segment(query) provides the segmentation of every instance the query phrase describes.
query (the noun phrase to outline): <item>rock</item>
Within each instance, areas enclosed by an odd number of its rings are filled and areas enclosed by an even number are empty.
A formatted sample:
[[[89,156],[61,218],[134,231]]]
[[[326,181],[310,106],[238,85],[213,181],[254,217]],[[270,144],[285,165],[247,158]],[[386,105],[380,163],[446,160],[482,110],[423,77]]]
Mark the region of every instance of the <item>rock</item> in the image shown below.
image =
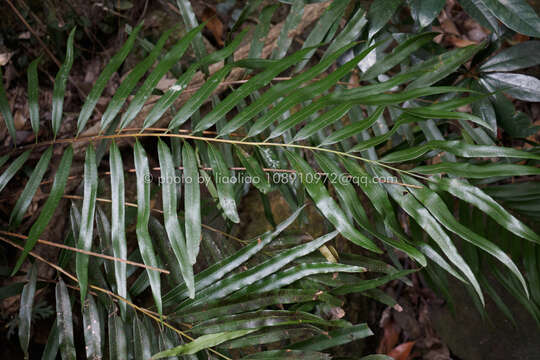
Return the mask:
[[[432,323],[438,334],[454,354],[462,360],[529,360],[539,359],[540,339],[540,330],[532,317],[523,306],[503,289],[498,287],[497,291],[512,313],[519,328],[514,327],[512,323],[497,307],[486,294],[486,311],[489,318],[488,322],[484,322],[474,305],[469,294],[463,286],[455,281],[449,281],[449,287],[455,303],[456,313],[454,317],[448,307],[432,307],[431,312]]]

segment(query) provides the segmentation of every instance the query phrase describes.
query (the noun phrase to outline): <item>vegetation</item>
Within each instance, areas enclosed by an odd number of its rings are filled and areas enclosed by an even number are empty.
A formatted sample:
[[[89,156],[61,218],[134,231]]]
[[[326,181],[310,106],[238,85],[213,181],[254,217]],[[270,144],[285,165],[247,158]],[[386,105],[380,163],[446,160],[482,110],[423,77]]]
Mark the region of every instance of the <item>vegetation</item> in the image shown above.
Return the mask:
[[[540,101],[540,80],[523,71],[540,64],[540,42],[528,38],[540,37],[540,19],[526,1],[459,0],[461,7],[490,33],[481,43],[447,49],[433,39],[444,0],[376,0],[367,4],[351,1],[316,2],[288,1],[263,6],[260,1],[248,2],[220,50],[208,52],[200,32],[212,22],[199,24],[188,0],[176,1],[188,32],[171,42],[173,30],[164,32],[154,43],[141,36],[145,24],[126,26],[127,40],[100,73],[78,112],[75,125],[65,121],[64,100],[76,54],[75,26],[67,39],[65,58],[55,77],[50,110],[37,102],[42,84],[38,58],[28,65],[28,114],[36,142],[19,139],[6,90],[0,81],[0,109],[12,143],[1,150],[0,194],[17,193],[15,205],[5,208],[0,234],[4,254],[3,275],[18,278],[0,287],[0,299],[21,293],[17,332],[25,356],[39,359],[30,350],[33,319],[51,315],[50,307],[33,301],[37,291],[54,293],[56,313],[41,359],[65,358],[156,359],[176,357],[204,359],[327,359],[340,346],[374,334],[365,321],[355,323],[338,314],[355,292],[396,309],[397,301],[379,288],[395,280],[412,287],[410,274],[417,273],[451,304],[448,276],[465,284],[481,312],[488,296],[511,319],[512,315],[495,289],[503,286],[540,323],[540,239],[535,222],[540,216],[538,179],[540,152],[526,104]],[[260,193],[268,223],[274,227],[250,240],[241,239],[242,199],[254,192]],[[273,14],[280,7],[289,11],[270,54],[264,42]],[[320,13],[298,49],[291,35],[305,14],[318,9]],[[102,111],[98,106],[107,83],[120,71],[126,75]],[[52,282],[39,275],[39,262],[56,269]],[[135,51],[144,51],[144,58],[129,69],[124,60]],[[57,259],[46,257],[37,246],[62,247]],[[288,214],[277,214],[271,210],[277,197],[287,204]],[[238,30],[252,28],[246,18],[259,16],[253,32]],[[180,61],[193,50],[193,60],[179,68]],[[526,40],[507,46],[517,32]],[[72,201],[68,215],[61,199]],[[369,355],[364,359],[389,359],[384,355]],[[403,20],[403,7],[408,7],[410,18]],[[175,80],[161,86],[169,73]],[[247,43],[248,56],[238,57]],[[55,221],[65,217],[65,228]]]

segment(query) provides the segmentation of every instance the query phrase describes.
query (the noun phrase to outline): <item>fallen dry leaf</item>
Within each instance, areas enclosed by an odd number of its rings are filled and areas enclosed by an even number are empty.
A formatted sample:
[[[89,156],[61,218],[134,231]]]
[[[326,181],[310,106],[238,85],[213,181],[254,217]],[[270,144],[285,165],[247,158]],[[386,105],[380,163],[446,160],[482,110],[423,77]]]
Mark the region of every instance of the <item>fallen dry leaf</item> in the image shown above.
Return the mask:
[[[26,119],[23,114],[22,111],[17,110],[14,115],[14,125],[16,130],[20,130],[24,129],[26,121]]]
[[[387,354],[387,355],[391,357],[395,360],[408,360],[412,349],[413,348],[416,341],[411,341],[413,342],[408,342],[400,344]]]
[[[441,27],[444,32],[448,34],[451,34],[459,36],[460,34],[455,24],[452,20],[448,19],[446,19],[441,23]]]
[[[377,353],[384,354],[388,352],[395,347],[399,339],[400,331],[399,326],[395,322],[391,315],[390,308],[387,308],[383,313],[379,326],[383,328],[383,335],[381,340],[377,349]]]
[[[460,38],[456,36],[452,35],[449,35],[447,38],[448,41],[453,45],[459,48],[465,47],[467,46],[479,44],[477,42],[469,40],[465,38]]]
[[[221,48],[224,44],[223,37],[224,29],[224,25],[218,17],[216,11],[210,7],[206,7],[202,14],[202,20],[207,22],[206,27],[209,29],[217,43]]]
[[[338,320],[344,317],[345,316],[345,312],[342,308],[338,307],[332,307],[330,310],[331,320]]]
[[[31,35],[29,31],[21,33],[18,35],[18,39],[30,39]]]
[[[6,65],[9,61],[13,54],[13,52],[8,52],[4,53],[0,53],[0,66],[2,66]]]

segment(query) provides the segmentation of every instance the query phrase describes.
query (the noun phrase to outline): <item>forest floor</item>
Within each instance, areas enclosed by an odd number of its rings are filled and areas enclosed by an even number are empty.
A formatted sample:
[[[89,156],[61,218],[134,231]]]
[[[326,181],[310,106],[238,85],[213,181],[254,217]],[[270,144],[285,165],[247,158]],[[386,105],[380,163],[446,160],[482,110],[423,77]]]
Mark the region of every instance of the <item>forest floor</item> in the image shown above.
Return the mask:
[[[50,109],[54,77],[63,58],[68,32],[76,24],[78,28],[75,44],[76,58],[70,75],[64,107],[66,111],[62,132],[73,132],[76,128],[77,112],[104,66],[126,39],[125,24],[134,25],[144,20],[144,28],[141,37],[153,42],[165,30],[177,26],[172,42],[184,33],[181,18],[173,2],[166,1],[120,0],[97,2],[77,0],[49,0],[45,1],[17,0],[4,0],[0,6],[2,17],[0,24],[0,64],[11,109],[14,115],[19,145],[30,144],[36,140],[29,121],[26,94],[26,68],[31,61],[41,55],[43,59],[38,67],[41,73],[39,100],[41,108]],[[358,300],[359,307],[344,310],[355,313],[349,320],[368,321],[377,334],[368,340],[366,346],[374,352],[393,355],[396,360],[419,358],[430,360],[458,359],[435,331],[430,313],[432,308],[444,306],[444,301],[426,286],[420,275],[412,276],[414,286],[405,288],[397,281],[390,283],[384,290],[395,297],[401,306],[387,308]],[[221,48],[229,35],[230,28],[246,3],[245,0],[206,1],[191,1],[199,21],[209,21],[203,33],[208,50],[212,51]],[[459,47],[480,43],[488,36],[488,32],[465,14],[458,4],[450,0],[432,30],[440,32],[435,40],[448,48]],[[18,355],[16,334],[11,333],[10,322],[17,313],[19,298],[14,296],[0,301],[0,343],[9,338],[9,351]],[[103,112],[108,101],[115,93],[123,75],[117,75],[107,86],[98,104],[97,112]],[[522,104],[517,107],[529,114],[540,126],[540,103]],[[0,201],[0,210],[4,213],[13,206],[16,197],[7,198],[8,193],[17,194],[22,188],[4,192]],[[43,333],[38,331],[34,341],[42,344],[46,342],[46,329],[51,322],[44,320],[37,325],[43,327]],[[5,124],[0,122],[0,147],[9,147],[9,137]],[[256,218],[264,219],[264,215],[257,216],[253,211],[263,212],[259,206],[259,210],[243,211],[244,217],[249,223]],[[273,24],[277,24],[286,17],[286,6],[274,13]],[[141,54],[136,51],[127,58],[127,69],[139,60]],[[305,33],[295,33],[295,41],[300,47]],[[46,127],[41,127],[39,136],[48,136]],[[183,61],[189,62],[195,56],[191,52]],[[525,40],[517,37],[511,40],[516,43]],[[258,226],[243,231],[256,232]],[[259,20],[252,18],[248,23],[255,24]],[[106,3],[115,3],[114,7],[106,7]],[[50,110],[43,117],[51,118]],[[533,4],[540,5],[540,1],[534,0]],[[534,140],[540,140],[538,133]],[[59,229],[65,225],[58,223]],[[44,277],[53,275],[45,273]]]

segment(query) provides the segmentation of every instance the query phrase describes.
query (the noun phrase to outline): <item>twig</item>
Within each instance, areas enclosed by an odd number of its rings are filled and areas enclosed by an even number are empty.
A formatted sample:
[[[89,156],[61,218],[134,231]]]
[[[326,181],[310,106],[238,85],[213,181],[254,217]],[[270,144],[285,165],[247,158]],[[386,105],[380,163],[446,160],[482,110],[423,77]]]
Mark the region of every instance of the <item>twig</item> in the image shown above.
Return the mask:
[[[262,172],[273,173],[280,173],[297,174],[297,171],[293,169],[265,168],[262,168]],[[422,188],[421,186],[391,181],[383,179],[377,180],[382,183],[394,184],[399,185],[406,187],[417,188]],[[229,167],[228,169],[232,171],[247,171],[247,168],[243,167]],[[81,174],[79,175],[68,176],[68,181],[82,178],[84,176]],[[329,178],[329,174],[321,171],[314,172],[319,176]],[[40,185],[51,184],[54,180],[52,179],[41,181]],[[199,170],[209,171],[213,171],[213,167],[199,167]],[[128,173],[135,173],[136,169],[131,168],[124,170]],[[353,179],[355,175],[347,174],[342,174],[348,179]],[[112,173],[110,171],[100,172],[100,175],[109,175]],[[154,167],[150,169],[153,171],[161,171],[161,167]],[[185,169],[182,165],[174,168],[182,171]]]
[[[242,243],[246,243],[246,241],[224,232],[211,226],[205,224],[201,224],[202,227],[210,231],[214,232]],[[83,196],[73,195],[63,195],[62,197],[66,199],[79,200],[83,200]],[[96,198],[96,201],[107,203],[112,203],[112,200],[104,198]],[[138,204],[128,202],[124,202],[124,205],[131,207],[138,208]],[[151,211],[161,214],[163,214],[163,211],[158,209],[152,208]]]
[[[30,32],[31,32],[43,48],[47,54],[59,68],[63,65],[60,62],[48,48],[37,33],[28,23],[13,4],[10,0],[6,0],[6,1],[16,15]],[[78,92],[81,99],[85,99],[86,95],[74,81],[69,77],[70,83],[75,87]]]
[[[94,285],[88,284],[90,288],[108,295],[117,299],[125,303],[129,306],[151,318],[160,324],[165,326],[191,341],[196,340],[184,332],[176,328],[163,320],[167,317],[163,315],[163,319],[160,319],[157,314],[147,309],[138,306],[126,299],[110,291]],[[46,264],[63,274],[78,284],[79,282],[78,278],[62,268],[37,254],[31,251],[30,250],[29,255]],[[23,247],[6,238],[0,237],[0,241],[7,243],[20,250],[24,251]],[[207,350],[227,360],[232,360],[232,359],[211,348]]]
[[[38,239],[38,243],[59,248],[65,249],[71,251],[77,252],[91,256],[97,257],[113,261],[120,262],[139,267],[144,268],[151,270],[160,272],[166,274],[170,274],[170,271],[136,262],[115,257],[107,255],[84,250],[72,247],[62,244],[51,242],[46,240]],[[0,230],[0,234],[16,237],[27,241],[28,237],[21,234]]]
[[[18,18],[33,35],[40,44],[47,54],[55,63],[58,67],[61,67],[61,63],[48,48],[37,33],[28,23],[13,4],[10,0],[6,0],[6,1]]]
[[[249,141],[207,137],[184,134],[160,133],[150,133],[138,132],[140,133],[123,134],[103,135],[83,136],[75,138],[56,139],[29,145],[16,149],[19,151],[25,149],[46,145],[63,144],[73,144],[81,142],[93,142],[105,139],[140,138],[149,137],[164,137],[186,139],[209,142],[222,143],[246,146],[265,147],[276,147],[300,149],[316,152],[317,151],[333,154],[342,157],[352,158],[363,162],[415,177],[427,181],[431,181],[431,179],[422,175],[410,171],[397,168],[386,164],[379,161],[366,158],[349,153],[322,147],[288,143],[260,142]],[[397,183],[395,184],[416,188],[423,188],[420,186],[407,184]]]

